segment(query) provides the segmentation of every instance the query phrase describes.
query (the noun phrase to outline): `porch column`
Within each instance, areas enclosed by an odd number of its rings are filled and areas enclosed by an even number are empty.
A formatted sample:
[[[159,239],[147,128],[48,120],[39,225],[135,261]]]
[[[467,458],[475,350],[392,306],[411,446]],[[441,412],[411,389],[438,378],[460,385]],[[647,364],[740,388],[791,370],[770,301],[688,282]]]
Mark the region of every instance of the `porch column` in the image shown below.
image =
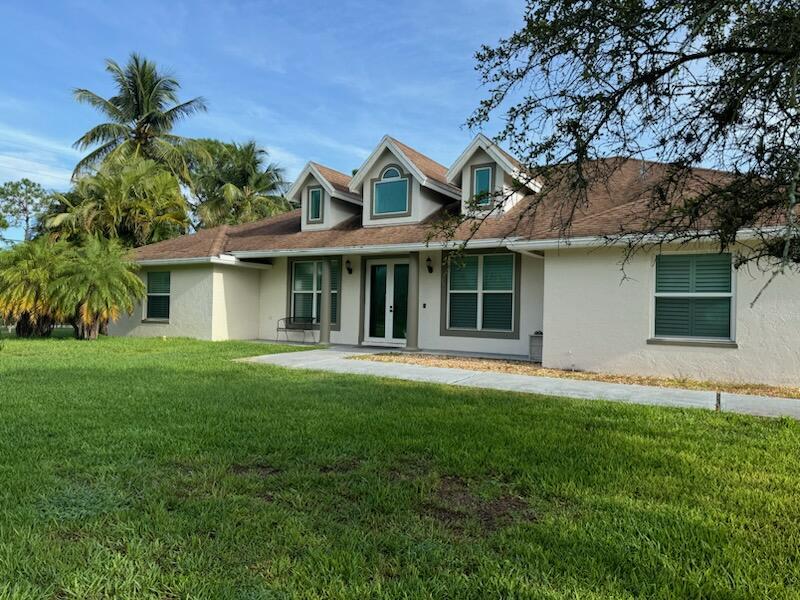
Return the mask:
[[[419,252],[411,252],[409,258],[409,280],[408,284],[407,317],[406,346],[407,350],[418,350],[419,308]]]
[[[330,309],[331,275],[330,262],[327,258],[322,260],[321,293],[321,297],[319,307],[319,320],[320,324],[319,333],[319,344],[330,344],[330,332],[331,326]]]

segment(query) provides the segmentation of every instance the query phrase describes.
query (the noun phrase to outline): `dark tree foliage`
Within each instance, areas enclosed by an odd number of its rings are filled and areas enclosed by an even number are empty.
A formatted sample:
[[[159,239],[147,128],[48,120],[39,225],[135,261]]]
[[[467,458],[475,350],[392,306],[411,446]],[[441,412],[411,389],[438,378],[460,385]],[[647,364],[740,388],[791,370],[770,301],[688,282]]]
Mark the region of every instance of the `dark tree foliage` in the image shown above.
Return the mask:
[[[672,241],[714,240],[723,248],[745,238],[753,250],[739,260],[755,260],[782,269],[800,264],[800,228],[798,224],[798,182],[800,178],[800,3],[796,0],[681,1],[662,0],[528,0],[522,27],[494,47],[485,46],[476,54],[478,70],[489,93],[469,119],[468,127],[480,127],[499,112],[506,120],[499,136],[545,186],[528,210],[534,212],[551,202],[562,235],[568,236],[574,215],[586,206],[588,189],[607,180],[622,161],[597,161],[602,157],[643,158],[668,163],[652,181],[639,215],[624,222],[616,239],[625,238],[630,253],[649,244]],[[693,170],[700,165],[716,170]]]

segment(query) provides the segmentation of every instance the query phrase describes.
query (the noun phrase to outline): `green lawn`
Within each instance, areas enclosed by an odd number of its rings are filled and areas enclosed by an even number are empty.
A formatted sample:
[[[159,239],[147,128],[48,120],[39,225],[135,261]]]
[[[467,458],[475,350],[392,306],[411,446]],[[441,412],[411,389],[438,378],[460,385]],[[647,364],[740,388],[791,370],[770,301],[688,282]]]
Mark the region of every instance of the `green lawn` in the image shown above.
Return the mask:
[[[568,400],[298,371],[231,362],[232,358],[290,349],[258,344],[102,338],[99,342],[3,340],[0,364],[0,598],[249,598],[757,598],[797,597],[800,574],[800,429],[798,423],[695,411]]]

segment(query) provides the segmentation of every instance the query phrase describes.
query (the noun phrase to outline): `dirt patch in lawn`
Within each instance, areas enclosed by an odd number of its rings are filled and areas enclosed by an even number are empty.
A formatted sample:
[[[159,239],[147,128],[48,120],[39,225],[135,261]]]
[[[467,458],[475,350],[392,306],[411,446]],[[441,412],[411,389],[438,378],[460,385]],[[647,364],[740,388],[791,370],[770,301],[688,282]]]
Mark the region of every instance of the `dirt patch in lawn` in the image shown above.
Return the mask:
[[[335,461],[329,464],[323,465],[320,468],[320,473],[326,474],[327,473],[347,473],[356,470],[361,465],[361,461],[354,457],[347,457]]]
[[[237,475],[247,476],[252,475],[262,478],[266,478],[280,474],[282,471],[281,469],[264,463],[258,463],[256,464],[235,464],[231,466],[231,472]]]
[[[432,499],[422,504],[422,512],[457,533],[462,533],[470,520],[477,520],[483,530],[493,531],[519,520],[533,521],[536,517],[523,499],[509,495],[504,495],[491,499],[483,499],[472,492],[465,480],[454,476],[446,476],[441,478]]]
[[[392,362],[435,367],[458,368],[470,370],[500,372],[515,374],[628,384],[722,392],[780,397],[800,399],[800,388],[787,386],[771,386],[758,384],[721,383],[675,378],[666,378],[642,376],[629,376],[577,371],[568,371],[556,369],[544,368],[537,364],[523,361],[463,357],[446,355],[391,353],[351,356],[352,360],[368,360],[382,362]]]

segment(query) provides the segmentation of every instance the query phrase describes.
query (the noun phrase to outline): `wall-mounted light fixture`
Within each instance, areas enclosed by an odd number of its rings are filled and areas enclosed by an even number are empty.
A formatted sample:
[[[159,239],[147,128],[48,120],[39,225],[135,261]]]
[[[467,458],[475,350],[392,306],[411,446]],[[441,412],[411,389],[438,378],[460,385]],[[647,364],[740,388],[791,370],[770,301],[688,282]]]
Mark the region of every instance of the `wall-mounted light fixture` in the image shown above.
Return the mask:
[[[431,257],[429,256],[426,260],[425,262],[428,273],[431,274],[433,273],[433,265]]]
[[[352,274],[353,270],[351,261],[348,258],[345,263],[345,267],[348,273],[348,274]]]

